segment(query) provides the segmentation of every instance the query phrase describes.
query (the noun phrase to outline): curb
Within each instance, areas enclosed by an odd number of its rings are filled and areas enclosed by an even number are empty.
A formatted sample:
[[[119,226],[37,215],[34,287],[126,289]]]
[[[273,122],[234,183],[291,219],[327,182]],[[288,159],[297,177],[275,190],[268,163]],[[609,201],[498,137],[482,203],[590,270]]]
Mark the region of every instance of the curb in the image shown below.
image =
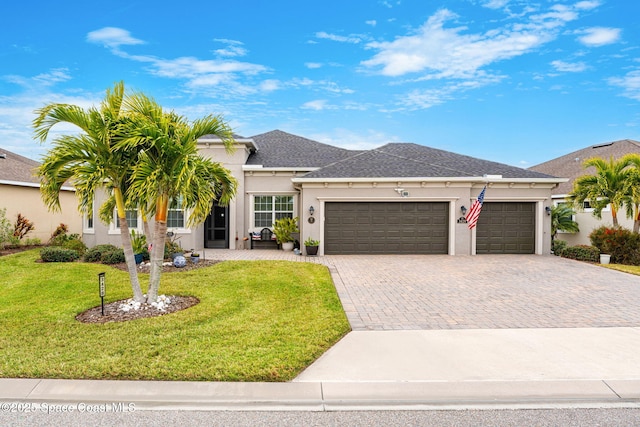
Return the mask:
[[[34,410],[59,406],[99,406],[124,410],[199,410],[302,411],[390,410],[532,408],[580,407],[585,408],[640,408],[640,380],[579,380],[517,381],[405,382],[319,382],[251,383],[140,381],[30,379],[0,379],[0,400],[3,406],[15,404],[32,404]]]

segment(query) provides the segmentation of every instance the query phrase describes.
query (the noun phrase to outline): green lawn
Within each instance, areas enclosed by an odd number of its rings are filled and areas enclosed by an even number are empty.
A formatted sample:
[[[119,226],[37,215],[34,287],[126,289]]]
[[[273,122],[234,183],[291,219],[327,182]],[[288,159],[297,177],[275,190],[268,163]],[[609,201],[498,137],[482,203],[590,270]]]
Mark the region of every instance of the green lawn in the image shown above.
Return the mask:
[[[604,267],[612,269],[617,270],[636,275],[640,275],[640,266],[634,266],[618,264],[606,264],[608,265],[603,265]]]
[[[80,263],[37,263],[38,249],[0,258],[0,378],[71,378],[237,381],[288,381],[294,377],[349,331],[349,326],[326,267],[314,264],[278,261],[229,261],[191,271],[163,274],[160,293],[168,295],[191,295],[201,299],[199,304],[186,310],[159,317],[119,323],[84,324],[75,320],[76,314],[100,304],[97,274],[106,271],[107,302],[130,298],[131,292],[127,273],[103,265]],[[141,281],[146,287],[147,275],[140,275]]]

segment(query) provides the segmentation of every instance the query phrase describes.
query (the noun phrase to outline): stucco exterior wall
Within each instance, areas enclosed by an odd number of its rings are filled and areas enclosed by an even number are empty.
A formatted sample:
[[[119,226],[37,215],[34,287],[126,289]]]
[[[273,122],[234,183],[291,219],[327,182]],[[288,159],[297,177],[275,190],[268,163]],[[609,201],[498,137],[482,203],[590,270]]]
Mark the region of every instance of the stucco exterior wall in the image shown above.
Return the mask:
[[[582,245],[591,245],[589,235],[591,231],[604,225],[610,227],[613,225],[612,217],[609,209],[602,212],[602,219],[599,219],[594,216],[592,212],[576,211],[575,220],[578,224],[580,231],[577,233],[558,232],[556,239],[566,241],[569,246]],[[618,212],[618,224],[626,229],[633,230],[633,220],[626,217],[625,209]]]
[[[49,211],[41,199],[39,187],[0,184],[0,209],[6,208],[6,217],[14,225],[19,212],[34,224],[35,228],[25,238],[37,238],[46,243],[55,229],[62,223],[67,225],[70,233],[82,234],[82,219],[77,210],[77,200],[73,191],[61,191],[60,196],[61,212],[54,213]]]
[[[319,252],[320,256],[325,252],[322,241],[324,234],[324,202],[355,201],[406,202],[413,201],[436,202],[449,202],[449,255],[472,255],[475,231],[469,230],[461,211],[461,206],[469,208],[482,189],[483,184],[463,182],[314,182],[312,183],[303,183],[300,203],[301,209],[301,242],[310,237],[321,241]],[[536,254],[550,254],[550,218],[546,213],[544,208],[551,205],[551,185],[538,185],[533,187],[528,184],[492,183],[485,193],[485,201],[506,202],[536,202]],[[314,206],[314,214],[315,220],[311,225],[309,221],[308,206]],[[395,188],[401,188],[410,194],[404,198]]]

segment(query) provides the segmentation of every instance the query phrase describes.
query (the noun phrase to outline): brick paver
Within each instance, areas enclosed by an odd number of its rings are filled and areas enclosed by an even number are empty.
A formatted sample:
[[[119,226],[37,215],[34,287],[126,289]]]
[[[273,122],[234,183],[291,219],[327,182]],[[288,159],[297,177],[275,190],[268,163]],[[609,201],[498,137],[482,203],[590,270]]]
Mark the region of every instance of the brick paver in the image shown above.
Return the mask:
[[[449,256],[445,255],[373,255],[302,257],[280,251],[207,251],[207,258],[224,259],[283,259],[321,263],[328,266],[353,330],[480,329],[529,328],[636,327],[640,326],[640,277],[610,270],[597,266],[552,256],[510,255]]]

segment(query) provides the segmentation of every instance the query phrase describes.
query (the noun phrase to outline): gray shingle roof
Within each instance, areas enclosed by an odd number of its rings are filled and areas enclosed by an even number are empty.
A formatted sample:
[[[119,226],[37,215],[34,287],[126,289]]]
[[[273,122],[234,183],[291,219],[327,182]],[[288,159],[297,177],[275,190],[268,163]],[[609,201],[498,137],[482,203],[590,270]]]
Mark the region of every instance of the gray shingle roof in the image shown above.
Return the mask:
[[[358,154],[334,163],[305,175],[304,178],[351,178],[406,177],[476,177],[486,175],[501,175],[505,178],[552,178],[549,175],[503,164],[471,157],[412,143],[390,143],[379,148]]]
[[[29,183],[39,183],[39,179],[35,175],[35,170],[40,164],[35,161],[11,152],[7,150],[0,148],[0,180]]]
[[[257,151],[250,156],[246,164],[251,165],[260,165],[267,167],[317,168],[340,160],[358,153],[357,151],[352,151],[329,145],[277,130],[276,130],[251,137],[257,145]]]
[[[582,164],[586,159],[598,157],[608,160],[612,157],[616,159],[628,154],[635,153],[640,155],[640,142],[633,140],[627,139],[598,144],[578,150],[568,154],[528,168],[530,170],[553,175],[565,178],[570,178],[568,182],[559,184],[559,186],[552,190],[552,194],[567,194],[571,192],[573,188],[573,182],[577,177],[594,172],[593,168],[585,169]]]

